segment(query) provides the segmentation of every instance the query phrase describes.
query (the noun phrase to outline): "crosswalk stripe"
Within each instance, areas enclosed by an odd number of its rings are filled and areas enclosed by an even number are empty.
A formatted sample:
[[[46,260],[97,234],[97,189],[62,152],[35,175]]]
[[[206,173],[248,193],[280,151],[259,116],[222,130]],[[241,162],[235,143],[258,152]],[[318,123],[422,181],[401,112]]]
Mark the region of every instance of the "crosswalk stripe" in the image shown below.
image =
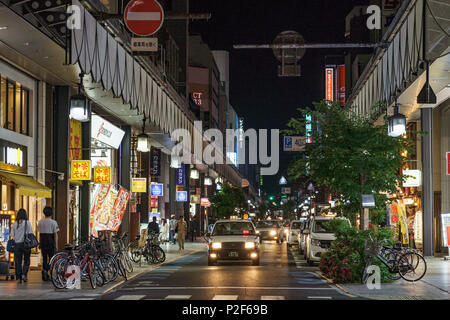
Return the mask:
[[[190,299],[192,295],[169,295],[164,298],[167,300],[186,300]]]
[[[114,300],[140,300],[146,296],[144,295],[123,295],[119,297]]]
[[[214,300],[236,300],[238,299],[238,295],[216,295],[211,299]]]
[[[261,296],[261,300],[285,300],[285,297],[283,296]]]
[[[332,297],[326,296],[309,296],[306,298],[311,299],[332,299]]]

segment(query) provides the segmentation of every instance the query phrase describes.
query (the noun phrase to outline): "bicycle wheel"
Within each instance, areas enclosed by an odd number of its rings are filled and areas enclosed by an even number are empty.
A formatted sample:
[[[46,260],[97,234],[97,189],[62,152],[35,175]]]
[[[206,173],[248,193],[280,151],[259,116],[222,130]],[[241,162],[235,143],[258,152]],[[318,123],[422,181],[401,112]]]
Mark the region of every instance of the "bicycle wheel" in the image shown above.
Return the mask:
[[[407,281],[412,282],[419,281],[425,275],[427,268],[426,262],[423,256],[415,252],[406,252],[400,257],[399,268],[399,273],[402,278]]]
[[[108,254],[105,255],[100,257],[99,262],[101,264],[105,278],[105,284],[115,280],[117,278],[118,274],[119,273],[116,259],[112,255]]]
[[[160,263],[164,262],[166,258],[165,253],[161,247],[157,246],[153,246],[152,250],[153,252],[153,254],[152,254],[156,262],[156,263]]]
[[[90,259],[87,263],[88,265],[87,270],[90,282],[92,289],[96,289],[97,285],[97,277],[96,273],[97,273],[96,267],[93,261],[91,260]]]
[[[53,271],[53,276],[51,280],[54,287],[58,289],[62,289],[66,288],[67,280],[65,277],[65,275],[68,265],[69,265],[67,260],[65,259],[60,259],[54,264]]]
[[[141,260],[141,252],[139,248],[138,249],[138,244],[135,242],[130,244],[128,248],[128,255],[131,260],[136,263],[139,263]]]
[[[127,282],[127,272],[123,262],[123,258],[119,256],[117,257],[117,261],[119,272],[119,273]]]
[[[49,263],[49,267],[50,280],[54,279],[52,278],[56,276],[57,276],[55,266],[58,261],[62,258],[65,258],[69,255],[65,252],[61,252],[54,255],[51,259]]]
[[[125,251],[121,253],[121,258],[122,258],[125,269],[128,273],[132,273],[133,271],[133,267],[131,261]]]

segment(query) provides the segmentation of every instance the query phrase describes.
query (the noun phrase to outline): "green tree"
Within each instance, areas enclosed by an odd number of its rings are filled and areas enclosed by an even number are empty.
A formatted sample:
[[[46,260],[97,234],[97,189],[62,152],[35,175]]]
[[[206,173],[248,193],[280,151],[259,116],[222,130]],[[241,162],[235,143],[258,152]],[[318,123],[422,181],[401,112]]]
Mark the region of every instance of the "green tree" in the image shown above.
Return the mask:
[[[241,188],[234,187],[227,184],[225,184],[222,189],[214,194],[211,199],[212,203],[212,208],[216,210],[218,218],[228,218],[232,215],[236,215],[236,208],[239,214],[246,210],[248,205],[246,199],[245,195]]]
[[[360,211],[361,194],[375,194],[376,207],[371,213],[372,223],[379,223],[385,220],[386,204],[388,200],[387,195],[395,193],[404,177],[401,173],[401,168],[406,158],[402,154],[401,150],[412,151],[413,140],[402,137],[390,137],[387,133],[387,123],[380,125],[374,124],[374,119],[359,116],[349,108],[342,108],[339,104],[323,101],[319,103],[314,103],[314,108],[300,109],[301,117],[291,119],[288,124],[289,129],[284,132],[291,135],[305,135],[305,115],[312,115],[312,143],[306,145],[304,153],[296,158],[290,165],[288,172],[291,179],[298,179],[313,180],[316,187],[326,187],[329,191],[342,196],[342,201],[334,210],[342,213],[355,222],[355,214]]]
[[[292,200],[288,200],[288,201],[281,205],[281,209],[283,212],[283,219],[290,220],[294,220],[296,216],[295,210],[297,206],[296,202]]]

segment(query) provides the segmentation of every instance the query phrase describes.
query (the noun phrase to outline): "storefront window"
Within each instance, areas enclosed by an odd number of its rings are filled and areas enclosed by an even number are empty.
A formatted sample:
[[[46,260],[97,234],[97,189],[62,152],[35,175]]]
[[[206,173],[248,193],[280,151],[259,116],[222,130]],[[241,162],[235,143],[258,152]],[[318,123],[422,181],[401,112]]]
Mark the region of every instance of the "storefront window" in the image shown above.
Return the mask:
[[[0,74],[1,79],[0,84],[0,105],[1,109],[0,116],[0,123],[1,127],[22,134],[29,135],[29,123],[28,119],[29,115],[29,90],[23,87],[21,84],[11,80]]]

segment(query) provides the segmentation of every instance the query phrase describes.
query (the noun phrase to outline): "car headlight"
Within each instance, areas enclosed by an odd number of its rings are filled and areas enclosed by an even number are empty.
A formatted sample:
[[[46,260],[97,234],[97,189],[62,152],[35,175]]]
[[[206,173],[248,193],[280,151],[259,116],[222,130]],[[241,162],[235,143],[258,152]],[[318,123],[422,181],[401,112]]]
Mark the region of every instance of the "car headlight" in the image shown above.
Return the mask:
[[[221,243],[219,242],[213,242],[211,245],[212,248],[215,249],[221,249]]]
[[[316,239],[311,239],[311,245],[318,246],[320,246],[320,240]]]
[[[254,249],[255,247],[255,243],[253,242],[245,242],[245,248],[248,249]]]
[[[272,230],[271,232],[270,230],[270,235],[273,236],[277,234],[278,233],[274,230]]]

